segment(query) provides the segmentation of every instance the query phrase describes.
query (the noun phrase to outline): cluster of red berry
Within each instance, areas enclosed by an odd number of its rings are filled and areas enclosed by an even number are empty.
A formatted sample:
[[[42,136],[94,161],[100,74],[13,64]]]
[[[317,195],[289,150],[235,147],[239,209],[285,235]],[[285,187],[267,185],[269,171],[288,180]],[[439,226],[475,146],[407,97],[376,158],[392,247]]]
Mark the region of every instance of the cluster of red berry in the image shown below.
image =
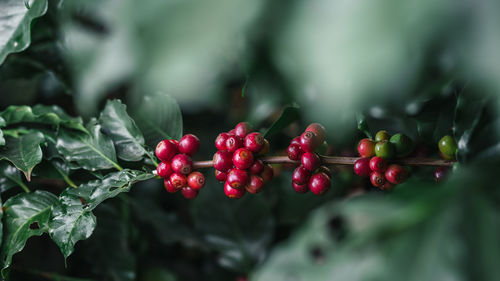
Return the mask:
[[[357,150],[361,158],[356,161],[354,165],[354,172],[358,175],[364,177],[370,177],[372,185],[384,190],[390,190],[397,184],[403,183],[408,177],[408,171],[402,166],[395,164],[389,165],[387,161],[396,156],[403,157],[411,153],[413,149],[413,141],[407,136],[403,134],[396,134],[391,137],[385,130],[377,132],[374,140],[367,138],[361,140],[358,144]]]
[[[326,167],[321,165],[321,159],[315,151],[325,142],[326,134],[325,128],[320,123],[311,123],[301,135],[293,139],[287,149],[288,158],[297,162],[300,158],[301,163],[294,171],[292,175],[292,186],[295,191],[299,193],[305,193],[310,190],[316,195],[321,195],[330,189],[331,181],[331,175],[330,170]]]
[[[235,126],[235,128],[226,133],[220,133],[215,141],[215,145],[218,151],[213,155],[213,165],[215,169],[216,178],[221,182],[225,181],[224,190],[226,195],[230,198],[241,198],[247,191],[253,194],[260,192],[264,184],[273,178],[273,169],[270,165],[265,163],[257,157],[268,153],[270,148],[269,142],[258,132],[254,132],[250,124],[246,122],[241,122]]]
[[[171,193],[174,193],[181,190],[184,197],[188,199],[192,199],[196,197],[199,191],[205,185],[205,178],[203,174],[197,171],[193,171],[193,163],[191,157],[194,154],[199,150],[200,142],[196,135],[188,134],[182,137],[179,141],[173,139],[160,141],[156,147],[155,151],[156,155],[161,161],[156,170],[157,175],[164,178],[164,185],[166,190]]]

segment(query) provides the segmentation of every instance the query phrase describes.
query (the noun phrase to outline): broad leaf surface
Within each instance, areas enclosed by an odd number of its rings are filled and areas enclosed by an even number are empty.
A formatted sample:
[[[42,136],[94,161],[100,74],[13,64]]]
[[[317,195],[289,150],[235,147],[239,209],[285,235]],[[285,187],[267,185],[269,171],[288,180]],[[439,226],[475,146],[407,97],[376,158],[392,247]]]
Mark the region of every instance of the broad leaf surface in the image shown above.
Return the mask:
[[[37,164],[41,162],[42,158],[42,151],[40,145],[46,140],[42,134],[37,132],[21,136],[17,138],[8,137],[6,145],[0,149],[0,159],[5,159],[9,161],[25,174],[25,175],[29,182],[31,178],[31,173],[33,169]]]
[[[6,145],[5,144],[5,139],[3,135],[3,131],[0,129],[0,146]],[[5,120],[1,117],[0,118],[0,128],[1,128],[5,126],[6,124]]]
[[[0,193],[1,193],[13,187],[17,186],[19,182],[22,182],[22,179],[19,170],[5,161],[1,161],[0,164]]]

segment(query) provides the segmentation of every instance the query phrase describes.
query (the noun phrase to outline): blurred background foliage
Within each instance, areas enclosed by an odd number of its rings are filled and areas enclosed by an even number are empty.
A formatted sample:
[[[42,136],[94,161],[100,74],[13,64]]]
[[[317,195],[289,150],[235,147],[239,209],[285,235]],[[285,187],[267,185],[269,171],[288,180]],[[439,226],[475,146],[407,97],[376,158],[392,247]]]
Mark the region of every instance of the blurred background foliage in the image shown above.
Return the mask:
[[[391,193],[377,192],[346,168],[337,168],[332,189],[325,197],[297,194],[290,188],[290,167],[276,167],[278,175],[262,194],[233,201],[224,197],[222,188],[207,169],[208,183],[196,200],[189,202],[177,195],[166,194],[159,179],[136,184],[131,192],[102,204],[95,210],[99,223],[92,237],[78,245],[64,268],[64,259],[46,235],[30,239],[24,251],[14,257],[11,280],[234,280],[247,276],[252,280],[498,280],[500,253],[500,197],[494,176],[498,173],[500,149],[500,122],[498,118],[500,83],[500,2],[493,0],[452,0],[368,1],[328,0],[299,1],[227,0],[198,1],[118,0],[3,0],[0,4],[0,110],[10,105],[58,104],[72,116],[97,117],[108,99],[120,98],[145,136],[150,149],[163,136],[154,129],[159,126],[176,139],[184,132],[197,134],[203,143],[198,159],[210,159],[215,150],[212,143],[217,134],[246,119],[265,131],[282,114],[285,126],[269,134],[273,154],[283,153],[289,141],[310,121],[324,123],[334,155],[353,155],[355,144],[364,134],[355,127],[374,133],[379,129],[406,133],[418,142],[417,154],[437,158],[437,142],[444,134],[452,134],[459,144],[458,161],[450,180],[438,185],[432,182],[432,168],[413,168],[413,178]],[[62,187],[43,181],[31,184],[58,193]]]

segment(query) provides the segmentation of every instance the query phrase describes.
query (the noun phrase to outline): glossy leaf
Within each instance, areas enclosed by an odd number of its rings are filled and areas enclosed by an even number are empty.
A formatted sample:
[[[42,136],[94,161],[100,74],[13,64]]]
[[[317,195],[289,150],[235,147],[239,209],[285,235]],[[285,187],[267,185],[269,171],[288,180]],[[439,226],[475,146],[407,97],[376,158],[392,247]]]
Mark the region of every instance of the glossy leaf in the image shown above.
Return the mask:
[[[42,158],[42,151],[40,145],[45,141],[44,136],[40,133],[29,133],[31,134],[24,135],[17,138],[8,137],[6,145],[0,149],[0,159],[5,159],[9,161],[17,167],[20,170],[24,173],[29,182],[31,178],[31,173],[33,169],[37,164],[41,162]]]
[[[278,118],[267,130],[263,136],[268,137],[273,135],[281,131],[291,124],[292,123],[297,121],[300,117],[300,109],[298,105],[294,104],[295,105],[288,106],[284,108],[281,114]]]
[[[63,191],[59,197],[59,204],[54,207],[53,213],[53,217],[50,223],[50,235],[52,239],[59,247],[65,259],[73,252],[74,246],[78,241],[86,239],[91,235],[96,225],[96,218],[92,212],[100,203],[107,199],[114,197],[123,192],[128,192],[131,186],[134,182],[148,179],[153,177],[153,175],[138,171],[128,170],[112,173],[107,175],[101,180],[92,181],[81,185],[77,188],[70,187]]]
[[[118,157],[126,161],[137,161],[141,160],[143,155],[147,152],[144,147],[144,137],[134,121],[127,113],[125,105],[118,100],[113,100],[107,102],[105,107],[100,116],[99,120],[104,130],[114,142]]]
[[[7,200],[4,205],[4,241],[1,253],[1,259],[3,263],[2,272],[3,277],[5,273],[5,269],[11,266],[12,256],[23,249],[28,239],[33,236],[39,236],[48,231],[49,227],[49,222],[51,214],[51,207],[57,203],[57,197],[51,193],[39,190],[32,193],[25,193],[19,194]]]
[[[11,188],[17,186],[22,180],[19,170],[14,167],[6,162],[7,161],[1,161],[0,164],[0,193],[6,191]]]
[[[0,129],[0,146],[6,145],[5,144],[5,138],[4,138],[2,130]],[[1,117],[0,118],[0,128],[1,128],[5,126],[6,124],[5,120]]]

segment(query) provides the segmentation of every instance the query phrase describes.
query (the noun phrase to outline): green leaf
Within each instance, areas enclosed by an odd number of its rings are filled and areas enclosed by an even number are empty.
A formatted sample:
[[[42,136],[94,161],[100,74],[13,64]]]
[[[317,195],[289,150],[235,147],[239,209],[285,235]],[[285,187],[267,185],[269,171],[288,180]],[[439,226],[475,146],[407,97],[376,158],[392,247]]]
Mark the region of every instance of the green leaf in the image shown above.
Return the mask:
[[[46,13],[48,4],[47,0],[34,0],[29,2],[29,8],[26,7],[25,1],[11,0],[4,0],[0,2],[0,9],[3,13],[0,16],[0,26],[3,26],[0,30],[0,65],[2,64],[9,53],[19,52],[27,48],[30,43],[31,39],[30,31],[31,27],[31,21],[35,18],[40,17]]]
[[[268,137],[273,135],[279,132],[284,129],[292,123],[296,121],[300,118],[300,109],[298,105],[294,104],[295,105],[288,106],[284,108],[281,114],[278,118],[270,127],[264,134],[264,137]]]
[[[127,113],[125,105],[118,100],[111,100],[106,103],[105,109],[101,113],[99,120],[103,129],[114,142],[118,157],[126,161],[140,161],[145,153],[149,153],[144,148],[144,137],[134,121]]]
[[[0,146],[6,145],[5,144],[5,140],[3,135],[3,131],[0,129]],[[0,128],[5,126],[6,126],[6,124],[5,120],[1,117],[0,118]]]
[[[59,203],[53,208],[53,217],[50,223],[50,235],[52,239],[59,247],[65,259],[73,252],[74,246],[78,241],[86,239],[91,235],[96,225],[96,218],[92,212],[100,203],[107,199],[114,197],[123,192],[128,192],[131,186],[134,182],[141,181],[152,178],[154,174],[130,170],[124,170],[106,175],[102,180],[96,180],[81,185],[77,188],[68,188],[62,192],[59,198]]]
[[[371,139],[373,137],[371,133],[368,125],[366,119],[365,115],[363,114],[357,113],[359,114],[356,114],[357,123],[357,127],[359,131],[363,132],[367,137]]]
[[[75,161],[83,168],[91,171],[95,171],[101,169],[106,169],[115,168],[119,170],[123,169],[117,164],[115,148],[111,139],[106,135],[101,132],[101,125],[97,124],[97,120],[91,120],[87,126],[87,128],[90,134],[83,133],[78,131],[68,130],[60,130],[57,137],[56,147],[59,153],[64,156],[66,161]]]
[[[0,149],[0,159],[5,159],[9,161],[17,167],[20,170],[24,173],[28,181],[32,180],[31,179],[31,173],[33,169],[37,164],[41,162],[42,158],[42,151],[40,146],[45,140],[44,136],[40,133],[36,132],[21,136],[17,138],[8,137],[7,140],[6,146]]]
[[[49,221],[51,214],[51,207],[57,203],[57,197],[51,193],[38,190],[32,193],[25,193],[19,194],[7,200],[4,205],[4,235],[5,233],[4,242],[0,256],[3,263],[2,272],[2,276],[5,276],[5,271],[11,264],[12,256],[23,249],[28,239],[33,236],[39,236],[48,231],[49,227]]]
[[[21,176],[19,170],[5,162],[6,161],[1,161],[0,164],[0,193],[1,193],[8,190],[13,187],[18,186],[22,181]]]

